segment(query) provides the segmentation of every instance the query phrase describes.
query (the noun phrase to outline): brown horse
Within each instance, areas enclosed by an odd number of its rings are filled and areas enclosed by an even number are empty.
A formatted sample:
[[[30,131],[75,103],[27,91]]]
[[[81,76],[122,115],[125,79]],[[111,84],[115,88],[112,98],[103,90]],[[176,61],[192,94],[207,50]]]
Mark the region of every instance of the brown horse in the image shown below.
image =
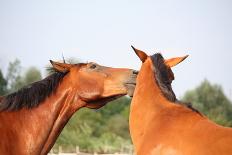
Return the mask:
[[[187,57],[180,57],[164,60],[161,54],[155,54],[151,56],[147,56],[147,54],[139,50],[134,48],[136,53],[143,63],[137,78],[137,83],[131,105],[130,118],[130,131],[135,150],[137,155],[232,155],[232,128],[223,127],[216,124],[192,108],[181,104],[176,98],[172,90],[171,83],[174,78],[171,68],[186,58]]]
[[[73,114],[79,109],[83,107],[94,108],[100,108],[108,102],[124,95],[129,94],[129,95],[133,94],[137,72],[130,69],[113,68],[101,66],[95,63],[66,64],[51,61],[53,68],[56,72],[44,79],[27,86],[16,92],[0,98],[0,140],[0,155],[43,155],[47,154],[65,125]]]

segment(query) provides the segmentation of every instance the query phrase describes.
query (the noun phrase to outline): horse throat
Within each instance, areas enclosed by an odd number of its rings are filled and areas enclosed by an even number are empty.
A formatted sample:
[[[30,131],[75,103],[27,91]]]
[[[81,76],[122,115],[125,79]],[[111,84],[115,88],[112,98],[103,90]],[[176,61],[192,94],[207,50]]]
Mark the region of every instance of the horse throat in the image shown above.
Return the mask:
[[[131,104],[130,111],[130,116],[129,121],[131,137],[137,151],[136,145],[137,146],[141,146],[140,143],[143,138],[144,134],[145,136],[145,132],[150,125],[145,123],[151,121],[146,121],[152,119],[153,116],[158,115],[160,111],[170,104],[168,99],[165,97],[156,80],[155,79],[155,75],[152,68],[151,63],[152,63],[150,59],[143,64],[141,69],[137,78],[137,83],[134,94]]]
[[[50,150],[54,144],[56,140],[60,134],[62,130],[74,113],[79,109],[85,106],[86,103],[79,99],[75,92],[71,91],[72,92],[69,92],[63,100],[62,106],[60,107],[58,111],[57,116],[50,131],[46,141],[43,146],[42,150],[40,154],[43,155],[49,153]]]

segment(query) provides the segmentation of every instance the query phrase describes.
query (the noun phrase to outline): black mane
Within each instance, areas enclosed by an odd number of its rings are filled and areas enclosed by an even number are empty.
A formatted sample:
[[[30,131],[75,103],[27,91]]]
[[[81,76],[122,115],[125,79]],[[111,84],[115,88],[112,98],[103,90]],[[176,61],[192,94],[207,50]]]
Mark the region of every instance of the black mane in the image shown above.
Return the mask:
[[[174,75],[173,74],[171,68],[165,65],[165,61],[163,57],[160,53],[157,53],[151,56],[151,57],[154,67],[154,71],[155,77],[157,84],[161,90],[162,94],[170,101],[174,103],[179,103],[177,104],[183,105],[188,108],[195,112],[199,113],[201,116],[201,113],[197,110],[194,108],[193,108],[191,103],[185,103],[176,99],[176,97],[172,89],[171,83],[174,78],[170,78],[170,74]]]
[[[165,63],[164,59],[160,53],[157,53],[151,56],[154,67],[154,72],[156,79],[156,81],[161,90],[161,91],[163,94],[169,101],[174,102],[176,101],[176,97],[172,89],[172,88],[171,84],[173,79],[171,79],[169,78],[169,74],[172,73],[171,69],[165,65]]]
[[[10,111],[14,111],[19,110],[25,107],[29,109],[37,106],[47,97],[53,93],[56,89],[63,78],[67,73],[55,72],[46,78],[40,81],[35,82],[22,88],[16,92],[12,93],[1,98],[0,103],[0,111],[6,110]]]

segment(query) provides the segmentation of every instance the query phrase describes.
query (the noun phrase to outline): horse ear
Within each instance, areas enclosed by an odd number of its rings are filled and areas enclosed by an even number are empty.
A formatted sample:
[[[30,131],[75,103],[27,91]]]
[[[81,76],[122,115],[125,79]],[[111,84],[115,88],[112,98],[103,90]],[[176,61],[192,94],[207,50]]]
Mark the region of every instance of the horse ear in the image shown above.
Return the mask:
[[[74,65],[71,64],[61,63],[50,60],[50,62],[55,70],[59,72],[63,72],[64,73],[70,70],[70,68]]]
[[[165,60],[165,64],[169,67],[174,67],[175,66],[184,60],[189,56],[187,55],[182,57],[177,57]]]
[[[148,57],[146,53],[133,47],[134,46],[131,46],[135,52],[138,57],[139,57],[142,62],[146,62],[145,61],[147,58]]]

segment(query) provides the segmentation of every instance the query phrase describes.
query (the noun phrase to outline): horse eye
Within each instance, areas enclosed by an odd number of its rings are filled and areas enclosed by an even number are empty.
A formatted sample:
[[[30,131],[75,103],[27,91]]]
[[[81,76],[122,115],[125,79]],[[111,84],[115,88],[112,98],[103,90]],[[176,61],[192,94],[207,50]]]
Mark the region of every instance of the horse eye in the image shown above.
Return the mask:
[[[89,68],[91,69],[95,69],[97,67],[96,64],[92,64]]]

